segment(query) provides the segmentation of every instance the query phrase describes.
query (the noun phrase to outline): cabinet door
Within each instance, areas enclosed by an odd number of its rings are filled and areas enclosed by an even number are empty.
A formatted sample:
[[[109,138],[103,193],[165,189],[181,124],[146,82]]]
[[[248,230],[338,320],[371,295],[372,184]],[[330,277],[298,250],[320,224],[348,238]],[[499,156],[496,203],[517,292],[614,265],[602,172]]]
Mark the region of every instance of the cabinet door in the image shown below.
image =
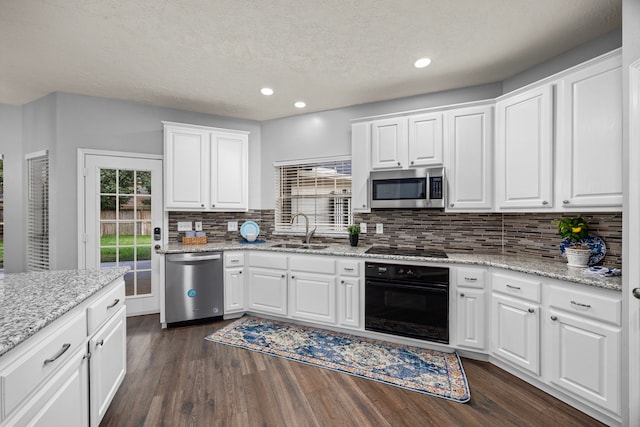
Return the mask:
[[[446,113],[446,130],[445,135],[448,151],[447,155],[446,168],[448,188],[448,210],[487,210],[493,208],[493,106],[481,106],[454,110]]]
[[[551,352],[550,375],[551,382],[569,392],[615,413],[620,414],[619,386],[620,382],[620,328],[610,326],[597,322],[593,322],[552,310],[550,311],[549,350]]]
[[[559,128],[559,155],[558,168],[560,183],[560,195],[563,208],[604,207],[616,207],[620,210],[622,203],[622,82],[621,57],[617,56],[601,63],[596,64],[569,75],[562,82],[561,101],[564,105]]]
[[[512,97],[505,98],[497,103],[497,136],[496,195],[499,208],[518,208],[547,209],[552,208],[553,182],[553,113],[552,100],[553,89],[551,85],[546,85]]]
[[[234,210],[238,211],[247,210],[248,206],[248,135],[239,133],[228,133],[215,131],[211,135],[210,162],[211,166],[210,199],[210,209]]]
[[[336,281],[334,276],[319,274],[292,272],[290,284],[290,315],[295,318],[325,323],[336,324]]]
[[[36,391],[35,395],[10,418],[1,423],[4,427],[14,426],[24,426],[45,427],[54,426],[83,427],[88,425],[89,417],[88,387],[89,383],[85,346],[81,347],[60,369],[57,373],[40,388]]]
[[[442,113],[428,113],[408,117],[408,125],[409,129],[408,144],[409,167],[430,166],[438,165],[443,165],[443,138],[442,117]]]
[[[225,272],[224,287],[224,298],[225,302],[224,309],[225,314],[234,312],[243,311],[245,310],[244,303],[244,280],[243,267],[236,267],[232,268],[226,268]]]
[[[338,288],[337,304],[338,308],[338,321],[339,325],[355,328],[360,328],[360,279],[356,278],[348,278],[342,277],[340,281]]]
[[[352,208],[354,212],[370,212],[369,203],[369,176],[371,164],[370,154],[371,140],[370,134],[371,127],[370,123],[357,123],[352,125],[351,132],[352,156],[351,167],[352,165]]]
[[[90,365],[90,402],[91,426],[98,426],[123,380],[126,373],[126,307],[122,307],[94,336],[89,342],[89,350],[91,354]]]
[[[250,272],[249,287],[249,309],[259,312],[274,314],[285,316],[287,315],[287,276],[285,271],[259,268],[251,268]]]
[[[208,170],[209,158],[209,133],[203,130],[166,126],[164,130],[165,136],[164,156],[165,194],[165,207],[179,209],[194,209],[201,210],[206,208],[206,195],[209,191],[207,187],[209,174]]]
[[[407,117],[399,118],[381,120],[373,122],[371,126],[371,169],[398,169],[406,166],[408,155],[407,150],[408,146],[407,133]]]
[[[491,350],[494,355],[512,363],[538,376],[540,372],[540,333],[539,306],[525,303],[521,301],[493,294],[492,299],[492,333]]]
[[[483,289],[459,288],[457,292],[456,308],[457,312],[457,325],[456,329],[458,345],[479,350],[485,350],[486,346],[485,339],[486,334],[485,309],[485,292]]]

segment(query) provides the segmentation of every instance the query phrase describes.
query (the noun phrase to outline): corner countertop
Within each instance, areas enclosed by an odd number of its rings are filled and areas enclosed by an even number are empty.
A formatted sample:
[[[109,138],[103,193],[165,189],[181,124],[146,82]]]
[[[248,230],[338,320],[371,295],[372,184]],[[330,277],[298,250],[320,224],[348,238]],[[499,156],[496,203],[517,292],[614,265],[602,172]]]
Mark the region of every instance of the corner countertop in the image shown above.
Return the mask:
[[[78,305],[127,272],[130,267],[117,267],[115,268],[79,270],[69,270],[8,274],[0,280],[0,357]]]
[[[306,249],[276,248],[272,245],[292,242],[274,241],[269,241],[264,243],[254,244],[245,244],[233,242],[214,242],[203,245],[193,245],[171,244],[158,252],[164,254],[195,252],[224,251],[237,250],[254,250],[321,255],[326,255],[384,260],[426,262],[436,264],[478,265],[482,266],[493,267],[586,285],[617,291],[622,291],[622,277],[605,277],[595,274],[583,273],[584,269],[568,267],[566,263],[549,260],[510,255],[467,253],[457,253],[453,251],[447,251],[448,258],[440,258],[365,254],[371,245],[352,247],[347,244],[321,244],[328,246],[323,249]]]

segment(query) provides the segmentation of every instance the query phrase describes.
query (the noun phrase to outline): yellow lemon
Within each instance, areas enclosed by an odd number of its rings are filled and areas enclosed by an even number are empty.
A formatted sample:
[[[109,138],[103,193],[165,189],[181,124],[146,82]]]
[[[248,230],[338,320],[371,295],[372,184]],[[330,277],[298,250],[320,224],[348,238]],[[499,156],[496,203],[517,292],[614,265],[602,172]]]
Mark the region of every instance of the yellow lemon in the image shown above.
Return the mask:
[[[575,233],[579,233],[583,230],[582,229],[581,227],[574,227],[573,229],[572,227],[572,232]]]

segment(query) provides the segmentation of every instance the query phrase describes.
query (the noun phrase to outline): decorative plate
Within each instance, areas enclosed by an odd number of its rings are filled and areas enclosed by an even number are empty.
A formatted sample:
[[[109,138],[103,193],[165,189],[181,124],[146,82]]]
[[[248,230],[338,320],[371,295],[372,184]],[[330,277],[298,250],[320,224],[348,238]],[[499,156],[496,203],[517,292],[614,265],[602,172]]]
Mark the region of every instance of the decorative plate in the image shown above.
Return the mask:
[[[586,245],[590,248],[591,254],[589,260],[589,266],[594,265],[601,261],[606,255],[606,246],[603,240],[599,237],[595,235],[590,235],[586,238],[581,240],[582,245]],[[565,249],[568,247],[574,246],[569,238],[565,238],[559,245],[561,254],[565,257]]]
[[[242,237],[246,239],[248,233],[249,234],[255,234],[257,238],[259,234],[260,230],[259,225],[252,221],[245,221],[242,225],[240,229],[240,233]]]

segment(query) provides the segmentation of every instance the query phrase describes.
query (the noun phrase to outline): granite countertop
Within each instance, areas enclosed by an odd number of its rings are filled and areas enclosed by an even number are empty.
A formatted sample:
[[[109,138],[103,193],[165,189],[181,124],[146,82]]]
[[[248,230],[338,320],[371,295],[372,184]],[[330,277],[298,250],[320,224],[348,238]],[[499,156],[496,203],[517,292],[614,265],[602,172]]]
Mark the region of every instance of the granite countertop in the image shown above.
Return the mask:
[[[115,267],[117,268],[74,270],[7,274],[0,281],[0,357],[4,354],[84,301],[127,272],[130,267]]]
[[[192,252],[198,252],[240,250],[263,250],[277,252],[328,255],[403,261],[413,261],[443,264],[476,265],[494,267],[576,283],[618,291],[622,290],[622,277],[605,277],[594,274],[583,273],[584,269],[567,267],[567,263],[512,255],[465,253],[457,253],[453,251],[447,251],[448,259],[438,258],[386,255],[377,255],[364,253],[372,246],[368,245],[352,247],[347,244],[333,244],[317,243],[328,247],[321,249],[306,249],[276,248],[272,245],[292,242],[275,241],[253,244],[245,244],[234,242],[214,242],[203,245],[193,245],[171,244],[159,252],[165,254]]]

